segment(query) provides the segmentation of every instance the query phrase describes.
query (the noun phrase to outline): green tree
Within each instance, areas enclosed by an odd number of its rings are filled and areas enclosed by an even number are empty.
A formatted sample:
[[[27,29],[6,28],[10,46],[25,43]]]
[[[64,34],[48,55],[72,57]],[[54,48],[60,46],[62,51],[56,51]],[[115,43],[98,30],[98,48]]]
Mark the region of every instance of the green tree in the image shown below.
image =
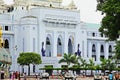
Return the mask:
[[[17,63],[18,63],[23,66],[26,65],[28,66],[28,75],[30,75],[30,64],[37,65],[37,64],[41,64],[42,60],[41,62],[41,56],[39,54],[32,52],[22,52],[21,54],[20,52],[19,58],[18,56]]]
[[[113,59],[105,59],[101,58],[100,61],[101,59],[101,68],[105,73],[105,70],[107,70],[111,71],[115,69],[115,63],[111,60]]]
[[[59,63],[67,63],[68,67],[71,63],[74,64],[78,64],[78,59],[76,55],[68,54],[65,53],[62,59],[59,60]]]
[[[95,68],[95,64],[93,60],[94,59],[89,59],[88,68],[91,69],[91,75],[93,75],[93,71]]]
[[[101,11],[103,15],[104,13],[105,15],[103,19],[102,18],[101,27],[100,26],[99,31],[102,32],[100,33],[105,35],[109,38],[107,39],[111,41],[116,41],[115,54],[114,59],[118,62],[120,60],[119,55],[120,57],[120,41],[116,39],[119,37],[120,33],[120,23],[119,25],[120,19],[120,1],[118,0],[97,0],[98,4],[97,5],[97,10]]]
[[[80,68],[87,69],[88,68],[88,64],[85,59],[84,59],[80,57],[79,60],[80,63],[78,64],[82,67]]]
[[[80,63],[79,64],[82,69],[85,70],[85,76],[86,74],[86,69],[88,69],[88,64],[86,60],[80,57],[79,60]]]
[[[115,50],[114,52],[115,54],[114,58],[117,64],[118,62],[119,64],[120,56],[120,41],[116,41],[117,46],[116,44],[115,46]]]
[[[117,39],[119,35],[120,31],[120,23],[119,25],[120,19],[120,1],[118,0],[97,0],[98,4],[97,5],[97,10],[101,11],[103,15],[104,14],[105,14],[104,18],[102,20],[101,26],[99,30],[101,33],[106,35],[109,39],[109,40],[113,40],[112,41]]]

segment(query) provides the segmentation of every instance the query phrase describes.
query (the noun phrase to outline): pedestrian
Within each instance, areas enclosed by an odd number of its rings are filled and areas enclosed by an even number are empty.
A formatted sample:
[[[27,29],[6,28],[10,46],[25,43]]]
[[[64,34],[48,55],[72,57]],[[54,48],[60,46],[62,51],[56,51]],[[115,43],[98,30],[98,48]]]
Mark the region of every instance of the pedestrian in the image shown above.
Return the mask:
[[[113,75],[110,71],[109,76],[109,80],[113,80]]]
[[[115,80],[119,80],[119,74],[117,72],[115,75]]]
[[[20,80],[20,72],[18,72],[18,80]]]
[[[35,73],[36,80],[38,79],[38,75],[36,74]]]
[[[27,80],[27,77],[25,72],[23,76],[24,78],[24,80]]]
[[[14,80],[15,77],[14,72],[12,72],[11,79]]]

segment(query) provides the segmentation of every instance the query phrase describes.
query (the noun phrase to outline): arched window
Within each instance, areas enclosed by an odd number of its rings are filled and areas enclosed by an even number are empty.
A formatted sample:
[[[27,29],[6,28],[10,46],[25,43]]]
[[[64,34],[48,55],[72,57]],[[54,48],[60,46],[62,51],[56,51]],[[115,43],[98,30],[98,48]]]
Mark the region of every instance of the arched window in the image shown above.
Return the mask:
[[[95,33],[92,33],[92,36],[95,37]]]
[[[4,48],[9,48],[9,43],[7,39],[5,41]]]
[[[109,53],[113,52],[112,51],[112,47],[113,46],[109,45]]]
[[[52,49],[51,46],[50,38],[48,36],[46,39],[46,49],[45,56],[47,57],[51,57],[52,56],[51,53],[52,50],[50,49]]]
[[[5,26],[5,31],[8,31],[8,26]]]
[[[58,38],[57,43],[57,54],[58,58],[60,56],[62,56],[62,45],[61,40],[62,39]]]
[[[103,36],[102,32],[101,34],[100,34],[102,38]]]
[[[92,47],[92,52],[96,52],[95,44],[93,44]]]
[[[50,45],[50,41],[48,37],[46,39],[46,45]]]
[[[105,46],[101,45],[100,52],[104,52],[104,47]]]
[[[69,39],[68,42],[68,53],[71,54],[73,53],[73,48],[71,39]]]

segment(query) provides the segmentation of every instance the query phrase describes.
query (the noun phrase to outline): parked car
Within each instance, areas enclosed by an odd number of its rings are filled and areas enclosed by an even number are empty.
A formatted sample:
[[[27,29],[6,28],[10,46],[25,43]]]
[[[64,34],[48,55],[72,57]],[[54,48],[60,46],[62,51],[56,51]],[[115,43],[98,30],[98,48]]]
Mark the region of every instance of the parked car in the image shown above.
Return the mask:
[[[45,79],[49,79],[49,73],[45,72],[46,73],[42,73],[40,77],[40,78]]]
[[[99,73],[95,73],[94,76],[94,80],[102,80],[102,75]]]
[[[74,80],[76,80],[76,76],[72,74],[74,73],[71,72],[66,72],[64,78],[65,76],[65,80],[69,79]]]

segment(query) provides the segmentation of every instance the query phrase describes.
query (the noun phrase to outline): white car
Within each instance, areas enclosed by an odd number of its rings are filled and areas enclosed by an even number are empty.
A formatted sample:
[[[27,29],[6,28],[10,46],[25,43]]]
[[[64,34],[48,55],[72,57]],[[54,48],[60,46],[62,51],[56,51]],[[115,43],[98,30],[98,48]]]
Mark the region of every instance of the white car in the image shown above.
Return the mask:
[[[102,75],[99,73],[95,73],[94,76],[94,80],[102,80]]]

